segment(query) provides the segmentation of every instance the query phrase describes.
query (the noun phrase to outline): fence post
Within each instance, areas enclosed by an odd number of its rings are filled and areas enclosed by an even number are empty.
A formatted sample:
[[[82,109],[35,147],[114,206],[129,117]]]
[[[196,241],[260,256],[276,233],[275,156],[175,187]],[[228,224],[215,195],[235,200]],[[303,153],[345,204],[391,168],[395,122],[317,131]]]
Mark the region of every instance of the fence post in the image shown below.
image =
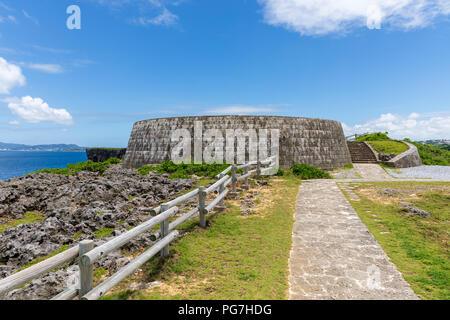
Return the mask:
[[[261,173],[261,162],[259,159],[257,162],[257,177],[260,177]]]
[[[237,178],[236,169],[236,165],[233,164],[232,167],[232,190],[231,194],[233,197],[237,195],[237,190],[236,192],[237,186]]]
[[[169,218],[166,218],[168,219],[162,221],[160,224],[160,232],[161,236],[160,238],[162,239],[168,235],[169,233]],[[169,244],[162,249],[160,253],[162,257],[166,257],[169,256]],[[161,213],[162,213],[168,210],[167,204],[161,204]]]
[[[226,208],[224,202],[224,200],[222,199],[215,208],[215,211],[222,211]],[[219,187],[219,195],[223,193],[225,189],[224,184],[225,183],[221,183]],[[224,174],[220,174],[219,180],[220,178],[221,180],[224,176]]]
[[[249,189],[248,178],[247,176],[244,180],[244,185],[241,187],[246,190],[248,190]],[[248,167],[245,167],[244,171],[244,175],[248,174]]]
[[[198,206],[200,218],[200,225],[202,228],[206,228],[206,224],[205,203],[205,198],[206,196],[205,189],[204,187],[200,187],[199,190],[199,194],[198,198],[199,204]]]
[[[79,270],[80,274],[79,281],[80,286],[79,293],[80,298],[93,289],[93,264],[85,265],[81,263],[81,257],[85,254],[90,251],[94,248],[94,240],[84,240],[79,243]]]

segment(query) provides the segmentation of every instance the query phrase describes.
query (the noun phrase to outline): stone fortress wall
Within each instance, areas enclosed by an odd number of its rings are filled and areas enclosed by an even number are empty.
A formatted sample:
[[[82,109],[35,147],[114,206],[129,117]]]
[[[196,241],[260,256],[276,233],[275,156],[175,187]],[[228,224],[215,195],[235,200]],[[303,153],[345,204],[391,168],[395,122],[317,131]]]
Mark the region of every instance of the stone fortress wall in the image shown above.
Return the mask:
[[[324,169],[332,169],[351,163],[351,158],[341,124],[337,121],[294,117],[274,116],[195,116],[191,117],[180,117],[153,119],[136,122],[133,127],[123,165],[128,168],[138,168],[147,164],[156,164],[171,158],[171,150],[178,143],[171,141],[172,132],[177,129],[188,129],[194,138],[194,124],[197,120],[202,122],[203,132],[208,129],[218,129],[222,131],[225,138],[225,129],[241,129],[245,130],[252,129],[269,129],[279,129],[279,164],[281,168],[289,168],[292,164],[299,163],[309,164]],[[268,151],[270,157],[270,145]]]

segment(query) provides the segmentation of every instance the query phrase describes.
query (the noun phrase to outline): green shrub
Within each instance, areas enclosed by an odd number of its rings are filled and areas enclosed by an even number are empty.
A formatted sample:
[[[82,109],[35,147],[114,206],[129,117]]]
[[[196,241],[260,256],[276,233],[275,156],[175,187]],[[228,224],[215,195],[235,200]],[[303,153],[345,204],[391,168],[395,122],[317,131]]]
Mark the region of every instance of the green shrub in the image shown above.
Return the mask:
[[[361,136],[355,139],[355,141],[383,141],[392,140],[392,139],[388,137],[388,132],[383,133],[379,132],[377,133],[370,134],[362,136]]]
[[[29,174],[40,173],[46,173],[64,175],[74,175],[78,172],[85,171],[93,172],[97,172],[101,175],[103,175],[110,165],[116,164],[120,163],[120,159],[114,157],[110,157],[107,161],[103,162],[94,162],[90,160],[85,162],[81,162],[74,164],[68,164],[66,168],[42,169],[40,169],[35,172]]]
[[[283,169],[279,168],[276,174],[276,176],[284,176],[285,175],[285,171]]]
[[[313,166],[305,164],[293,164],[290,169],[293,173],[294,174],[306,180],[309,179],[317,179],[322,178],[329,179],[331,178],[330,174],[323,170],[317,168]]]
[[[450,151],[445,150],[437,147],[416,142],[412,142],[409,138],[404,140],[416,146],[418,150],[420,156],[424,165],[441,165],[446,166],[450,165]]]
[[[169,178],[174,179],[189,179],[189,176],[184,170],[180,169],[171,174]]]
[[[137,170],[138,173],[144,176],[153,171],[157,169],[153,166],[149,165],[146,165],[142,167]]]
[[[142,175],[147,175],[149,172],[154,171],[158,173],[168,173],[170,174],[169,178],[174,179],[182,178],[185,179],[189,178],[190,175],[196,175],[202,177],[208,177],[212,178],[230,166],[229,164],[219,164],[215,163],[208,164],[204,163],[200,164],[196,164],[192,163],[188,164],[183,163],[177,164],[172,161],[165,161],[159,165],[153,166],[144,166],[137,170],[138,173]]]

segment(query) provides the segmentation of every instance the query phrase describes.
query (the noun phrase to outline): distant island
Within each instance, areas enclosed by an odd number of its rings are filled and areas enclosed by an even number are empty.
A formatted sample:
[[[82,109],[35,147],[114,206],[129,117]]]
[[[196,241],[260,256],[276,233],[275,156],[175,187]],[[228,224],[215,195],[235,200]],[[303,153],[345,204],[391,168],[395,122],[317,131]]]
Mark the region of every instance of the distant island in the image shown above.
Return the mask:
[[[0,151],[43,151],[76,152],[82,152],[86,150],[86,147],[81,147],[77,145],[73,144],[59,144],[37,145],[32,145],[18,144],[6,143],[0,142]]]

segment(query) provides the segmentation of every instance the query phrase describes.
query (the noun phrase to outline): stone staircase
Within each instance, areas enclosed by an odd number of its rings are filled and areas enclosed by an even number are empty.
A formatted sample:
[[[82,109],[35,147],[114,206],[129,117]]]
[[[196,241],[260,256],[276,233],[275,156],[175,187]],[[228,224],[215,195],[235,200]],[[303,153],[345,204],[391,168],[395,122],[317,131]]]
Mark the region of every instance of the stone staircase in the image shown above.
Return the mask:
[[[350,153],[352,161],[352,163],[378,163],[376,156],[369,146],[367,146],[364,142],[354,141],[347,141],[347,143]]]

